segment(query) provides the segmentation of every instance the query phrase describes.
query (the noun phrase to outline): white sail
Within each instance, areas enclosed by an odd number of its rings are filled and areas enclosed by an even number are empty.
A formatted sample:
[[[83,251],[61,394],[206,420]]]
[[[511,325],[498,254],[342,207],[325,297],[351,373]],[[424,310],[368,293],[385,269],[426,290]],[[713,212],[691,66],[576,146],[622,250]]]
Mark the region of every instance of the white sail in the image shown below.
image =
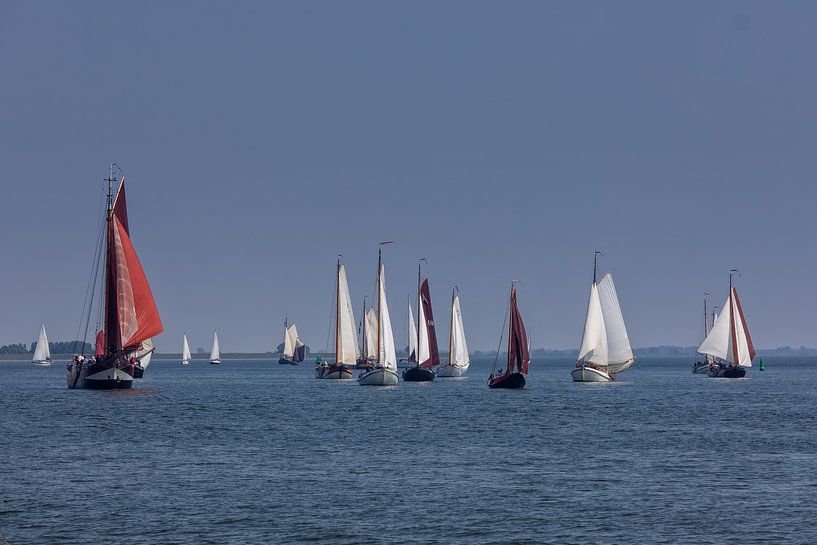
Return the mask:
[[[424,362],[430,358],[430,354],[429,339],[426,324],[427,321],[424,310],[421,304],[418,309],[419,313],[420,324],[417,355],[417,362]]]
[[[378,353],[378,362],[383,366],[393,370],[397,370],[397,362],[395,346],[393,334],[386,297],[384,267],[381,263],[381,268],[379,273],[380,279],[379,283],[380,337],[380,345]]]
[[[183,341],[182,362],[187,363],[192,359],[189,345],[188,340],[185,333],[183,337]]]
[[[579,361],[591,363],[602,366],[606,366],[608,362],[607,340],[602,310],[597,286],[594,282],[591,289],[583,335],[578,357]]]
[[[142,342],[142,348],[138,351],[137,351],[135,356],[139,361],[143,369],[147,369],[150,364],[154,350],[152,339],[148,339]]]
[[[377,343],[377,313],[371,306],[366,313],[366,328],[365,351],[365,357],[376,357],[378,352]]]
[[[217,332],[218,331],[214,331],[213,342],[210,357],[210,361],[215,361],[220,360],[220,350],[218,337]]]
[[[297,331],[294,324],[285,327],[284,336],[284,342],[283,357],[289,359],[293,358],[296,345],[297,335]]]
[[[607,346],[607,362],[608,372],[619,373],[630,367],[635,360],[629,340],[616,291],[611,273],[607,273],[598,283],[598,293],[604,324]]]
[[[451,350],[450,362],[466,370],[470,364],[470,359],[465,336],[458,294],[454,299],[452,306],[453,320]]]
[[[700,346],[697,351],[744,367],[751,367],[752,354],[749,348],[749,341],[746,334],[747,330],[736,307],[734,287],[732,292],[722,307],[720,314],[716,316],[713,326],[706,338]],[[733,332],[737,347],[737,351],[733,350]]]
[[[408,342],[408,355],[414,354],[415,358],[417,357],[417,330],[415,325],[413,313],[412,308],[410,302],[408,305],[408,333],[409,337]]]
[[[345,266],[341,263],[338,273],[338,289],[339,293],[338,302],[338,312],[339,318],[337,326],[337,363],[350,365],[354,365],[359,354],[354,315],[345,270]]]
[[[51,355],[45,328],[43,323],[41,323],[41,327],[37,343],[36,344],[35,351],[32,360],[34,362],[44,362],[51,359]]]

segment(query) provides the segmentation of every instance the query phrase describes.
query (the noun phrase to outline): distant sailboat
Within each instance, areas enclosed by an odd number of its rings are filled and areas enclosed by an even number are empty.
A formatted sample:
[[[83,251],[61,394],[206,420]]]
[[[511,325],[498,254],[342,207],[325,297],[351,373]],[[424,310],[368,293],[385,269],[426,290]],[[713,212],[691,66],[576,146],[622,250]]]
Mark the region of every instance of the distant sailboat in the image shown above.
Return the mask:
[[[144,373],[149,365],[151,361],[154,350],[155,350],[151,339],[146,339],[142,344],[142,349],[132,352],[131,356],[134,360],[134,378],[143,378]]]
[[[488,381],[489,388],[498,388],[515,389],[524,388],[526,381],[525,377],[527,373],[530,360],[529,343],[521,315],[518,309],[515,285],[515,280],[512,284],[509,306],[509,322],[507,360],[506,369],[495,374],[493,369]],[[495,360],[494,367],[497,365]]]
[[[105,236],[104,242],[98,246],[96,264],[104,263],[103,329],[97,333],[97,356],[84,361],[84,356],[76,358],[67,368],[68,388],[88,388],[107,389],[132,387],[134,372],[133,353],[142,351],[145,342],[162,332],[163,326],[147,280],[130,238],[125,192],[124,177],[120,182],[118,190],[113,194],[113,163],[109,170]]]
[[[408,325],[407,329],[408,333],[408,354],[406,358],[401,358],[398,362],[398,368],[409,368],[414,366],[417,361],[417,330],[415,326],[411,303],[409,300],[408,307]]]
[[[377,300],[377,360],[358,376],[359,385],[392,386],[397,385],[399,380],[397,372],[397,361],[393,334],[386,297],[384,273],[384,267],[382,263],[382,247],[378,253]]]
[[[217,331],[214,330],[213,340],[212,345],[209,363],[212,364],[221,364],[219,341]]]
[[[432,308],[428,279],[421,279],[421,265],[425,260],[421,258],[418,268],[418,305],[417,350],[417,364],[403,372],[403,380],[417,382],[433,381],[435,377],[434,367],[440,364],[439,354]]]
[[[278,363],[282,364],[297,365],[303,361],[305,356],[305,345],[298,336],[297,328],[295,323],[288,325],[288,317],[284,325],[284,347],[282,355]]]
[[[583,335],[576,366],[571,373],[574,382],[609,382],[615,380],[615,375],[628,369],[635,362],[612,277],[608,272],[597,284],[596,279],[597,272],[596,259],[600,252],[596,252],[594,259],[594,272]]]
[[[451,378],[462,377],[470,365],[470,359],[465,336],[457,288],[452,289],[452,301],[449,346],[449,360],[447,364],[439,366],[436,371],[437,378]]]
[[[52,360],[44,323],[41,323],[41,327],[32,360],[35,365],[48,366],[52,365]]]
[[[731,270],[729,276],[729,294],[708,335],[698,349],[698,352],[711,356],[714,360],[708,371],[708,376],[714,378],[740,378],[745,376],[747,367],[751,367],[752,360],[756,355],[736,289],[732,284],[732,275],[738,270]]]
[[[181,360],[182,365],[189,365],[190,361],[192,358],[188,341],[185,333],[183,336],[183,339],[182,362]]]
[[[703,355],[703,358],[698,358],[696,362],[693,365],[693,373],[698,374],[706,374],[713,360],[709,355]],[[708,318],[709,320],[707,305],[707,299],[710,293],[705,293],[704,296],[703,323],[703,339],[705,339],[708,334],[709,329],[708,326]],[[713,311],[713,325],[714,323],[714,309]]]
[[[336,293],[335,334],[335,360],[332,366],[326,363],[317,364],[315,370],[316,378],[323,379],[353,379],[353,370],[359,354],[353,311],[344,265],[338,260],[337,266]]]
[[[377,359],[377,332],[378,328],[377,323],[377,314],[374,308],[370,307],[366,310],[364,298],[364,311],[365,316],[362,322],[362,338],[363,352],[362,356],[358,358],[356,368],[363,369],[369,364],[373,364]]]

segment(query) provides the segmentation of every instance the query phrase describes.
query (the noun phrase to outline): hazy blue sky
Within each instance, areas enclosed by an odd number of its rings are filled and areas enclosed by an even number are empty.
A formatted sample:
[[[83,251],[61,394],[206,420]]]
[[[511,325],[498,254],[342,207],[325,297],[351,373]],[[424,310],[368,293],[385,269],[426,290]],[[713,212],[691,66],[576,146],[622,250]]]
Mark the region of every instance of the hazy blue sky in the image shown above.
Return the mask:
[[[446,347],[451,285],[459,285],[469,346],[489,350],[497,345],[510,279],[523,279],[518,300],[534,346],[573,348],[579,344],[595,247],[606,252],[600,267],[613,271],[633,345],[696,343],[702,294],[707,289],[719,305],[725,299],[729,268],[743,270],[737,286],[757,346],[816,345],[815,270],[817,266],[817,43],[815,2],[581,2],[79,2],[4,2],[0,3],[0,220],[1,282],[0,343],[35,340],[41,319],[52,339],[73,339],[90,267],[102,181],[112,160],[127,173],[132,236],[153,289],[167,331],[155,342],[161,351],[179,351],[183,331],[195,346],[208,347],[213,327],[219,328],[222,350],[268,350],[281,342],[284,313],[297,322],[303,338],[314,348],[326,345],[336,254],[344,254],[357,316],[363,296],[373,293],[378,240],[397,240],[384,254],[396,338],[404,343],[406,296],[415,289],[417,257],[425,256],[442,341]]]

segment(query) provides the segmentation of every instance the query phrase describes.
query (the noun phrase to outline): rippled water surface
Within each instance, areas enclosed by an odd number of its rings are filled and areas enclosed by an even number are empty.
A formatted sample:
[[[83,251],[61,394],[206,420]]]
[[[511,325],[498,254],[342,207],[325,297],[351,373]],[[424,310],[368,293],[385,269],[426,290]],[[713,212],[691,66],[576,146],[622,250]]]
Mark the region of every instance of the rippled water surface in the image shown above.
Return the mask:
[[[718,380],[691,374],[687,360],[643,360],[613,384],[573,384],[570,380],[571,361],[534,360],[526,391],[487,390],[485,383],[491,361],[475,361],[466,379],[402,384],[393,388],[359,387],[355,381],[314,380],[312,366],[290,367],[262,361],[226,361],[219,367],[195,360],[188,369],[175,362],[156,361],[131,391],[67,391],[63,363],[43,369],[24,362],[0,362],[0,535],[10,544],[314,543],[319,544],[440,543],[817,543],[817,360],[768,358],[765,373],[753,368],[745,380]]]

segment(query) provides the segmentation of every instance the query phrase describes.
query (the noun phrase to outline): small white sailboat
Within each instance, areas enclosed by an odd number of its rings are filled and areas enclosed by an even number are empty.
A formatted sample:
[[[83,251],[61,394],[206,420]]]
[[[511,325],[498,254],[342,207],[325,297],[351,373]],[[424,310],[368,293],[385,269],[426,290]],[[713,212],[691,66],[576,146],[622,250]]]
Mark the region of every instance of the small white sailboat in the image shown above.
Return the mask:
[[[378,350],[377,359],[373,364],[369,364],[366,369],[358,377],[358,383],[362,385],[385,386],[394,386],[398,384],[399,380],[397,372],[397,362],[395,346],[386,297],[384,274],[384,267],[382,263],[382,248],[378,252],[377,311],[377,336],[378,340],[377,345]]]
[[[615,375],[628,369],[635,362],[612,277],[609,272],[597,283],[596,253],[594,260],[594,271],[582,341],[576,366],[571,373],[574,382],[609,382],[615,380]]]
[[[192,358],[188,341],[185,333],[183,336],[183,339],[182,362],[181,360],[182,365],[189,365],[190,361]]]
[[[214,330],[213,340],[210,357],[209,364],[221,364],[220,351],[218,335],[216,330]]]
[[[335,360],[332,366],[325,362],[316,364],[315,370],[316,378],[323,379],[334,379],[338,380],[353,379],[353,369],[359,357],[359,352],[352,305],[347,282],[345,267],[338,258],[336,288],[335,341]]]
[[[52,365],[51,355],[44,323],[41,323],[41,327],[32,360],[35,365],[46,366]]]
[[[288,318],[285,318],[284,341],[284,347],[282,355],[278,363],[280,364],[297,365],[304,360],[306,347],[298,335],[296,324],[288,324]]]
[[[740,378],[745,376],[747,368],[751,367],[756,354],[738,296],[736,288],[732,285],[732,275],[738,270],[731,270],[729,277],[729,294],[708,335],[698,349],[698,352],[712,357],[713,361],[708,370],[708,376],[712,378]]]
[[[412,309],[411,303],[409,300],[408,307],[408,354],[406,358],[401,358],[398,362],[398,368],[406,368],[415,367],[417,360],[417,340],[418,336]]]
[[[452,301],[449,346],[449,360],[447,364],[439,366],[436,371],[437,377],[448,378],[453,378],[462,377],[470,365],[470,358],[466,341],[458,293],[456,286],[452,291]]]

